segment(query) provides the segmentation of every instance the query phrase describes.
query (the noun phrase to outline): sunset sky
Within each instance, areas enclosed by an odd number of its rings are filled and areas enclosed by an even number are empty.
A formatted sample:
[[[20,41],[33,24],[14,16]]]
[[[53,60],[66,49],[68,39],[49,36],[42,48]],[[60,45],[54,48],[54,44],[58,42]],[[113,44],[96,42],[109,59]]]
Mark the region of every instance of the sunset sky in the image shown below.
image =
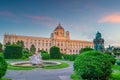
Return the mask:
[[[65,29],[66,30],[70,31],[70,33],[71,39],[78,40],[86,40],[93,41],[94,38],[97,31],[101,32],[103,39],[104,37],[105,42],[105,46],[108,46],[109,44],[113,46],[120,46],[120,0],[0,0],[0,42],[3,42],[3,38],[4,33],[14,34],[19,35],[31,36],[42,37],[50,37],[50,35],[59,23],[61,23],[61,24]]]

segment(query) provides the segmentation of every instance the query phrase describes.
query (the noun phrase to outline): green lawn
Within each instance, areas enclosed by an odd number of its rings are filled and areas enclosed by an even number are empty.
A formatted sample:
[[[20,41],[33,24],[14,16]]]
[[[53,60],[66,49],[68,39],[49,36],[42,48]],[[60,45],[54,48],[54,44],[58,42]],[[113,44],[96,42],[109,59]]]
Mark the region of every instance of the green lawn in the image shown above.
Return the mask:
[[[113,65],[112,68],[114,70],[119,70],[120,72],[120,65],[119,67],[116,63],[116,65]]]
[[[13,70],[31,70],[37,68],[50,69],[59,69],[69,67],[69,64],[65,63],[66,62],[61,62],[61,64],[53,66],[44,66],[40,67],[32,66],[15,66],[8,64],[8,69]]]
[[[8,78],[7,78],[4,78],[0,79],[1,80],[13,80]]]
[[[113,72],[111,75],[112,79],[115,80],[120,80],[120,72]]]
[[[58,69],[70,67],[68,66],[70,65],[64,62],[61,62],[61,64],[54,66],[43,66],[44,69]]]
[[[4,53],[0,52],[0,56],[3,56],[3,54]]]
[[[31,70],[36,68],[33,66],[15,66],[8,64],[8,69],[13,70]]]

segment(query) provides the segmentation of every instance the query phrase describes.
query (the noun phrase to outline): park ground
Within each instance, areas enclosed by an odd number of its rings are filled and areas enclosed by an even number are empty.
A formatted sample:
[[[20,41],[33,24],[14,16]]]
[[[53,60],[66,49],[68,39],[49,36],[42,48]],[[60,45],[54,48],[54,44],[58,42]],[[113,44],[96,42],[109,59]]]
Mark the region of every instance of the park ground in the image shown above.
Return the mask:
[[[9,70],[8,68],[6,75],[3,77],[7,78],[11,78],[13,80],[71,80],[70,77],[71,74],[74,73],[73,70],[73,62],[69,61],[63,61],[69,64],[70,66],[66,68],[58,69],[46,69],[38,68],[31,70]]]

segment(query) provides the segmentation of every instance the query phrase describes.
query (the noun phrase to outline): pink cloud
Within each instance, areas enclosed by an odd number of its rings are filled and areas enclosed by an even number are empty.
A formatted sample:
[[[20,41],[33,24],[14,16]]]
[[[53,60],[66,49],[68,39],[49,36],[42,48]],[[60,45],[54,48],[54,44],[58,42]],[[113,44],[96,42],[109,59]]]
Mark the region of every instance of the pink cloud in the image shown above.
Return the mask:
[[[0,11],[0,15],[7,16],[14,16],[16,15],[8,11]]]
[[[120,14],[116,13],[112,14],[111,14],[103,17],[99,22],[102,23],[107,23],[105,22],[114,23],[120,23]]]
[[[26,16],[34,20],[39,20],[44,21],[42,20],[47,21],[55,20],[53,18],[46,16],[33,16],[30,15]]]
[[[27,17],[31,19],[33,23],[37,24],[41,24],[49,27],[55,26],[56,23],[58,23],[58,20],[54,18],[47,16],[39,16],[29,15],[25,15],[25,17]]]

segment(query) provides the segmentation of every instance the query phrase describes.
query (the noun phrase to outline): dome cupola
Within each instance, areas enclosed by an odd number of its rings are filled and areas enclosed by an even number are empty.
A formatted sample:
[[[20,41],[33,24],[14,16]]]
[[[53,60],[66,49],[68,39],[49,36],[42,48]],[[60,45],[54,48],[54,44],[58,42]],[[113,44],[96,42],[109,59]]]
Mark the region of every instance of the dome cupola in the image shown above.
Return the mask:
[[[55,30],[60,30],[58,29],[62,30],[60,29],[64,30],[65,29],[61,26],[60,22],[57,27],[56,26]]]

